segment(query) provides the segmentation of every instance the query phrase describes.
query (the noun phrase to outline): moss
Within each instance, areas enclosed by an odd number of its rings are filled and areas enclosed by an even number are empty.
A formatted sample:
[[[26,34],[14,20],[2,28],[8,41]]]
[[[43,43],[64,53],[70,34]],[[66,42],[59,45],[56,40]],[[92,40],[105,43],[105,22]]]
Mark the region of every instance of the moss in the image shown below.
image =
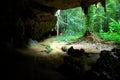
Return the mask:
[[[47,53],[50,53],[52,51],[52,47],[51,49],[50,45],[44,45],[46,44],[43,45],[46,50]]]

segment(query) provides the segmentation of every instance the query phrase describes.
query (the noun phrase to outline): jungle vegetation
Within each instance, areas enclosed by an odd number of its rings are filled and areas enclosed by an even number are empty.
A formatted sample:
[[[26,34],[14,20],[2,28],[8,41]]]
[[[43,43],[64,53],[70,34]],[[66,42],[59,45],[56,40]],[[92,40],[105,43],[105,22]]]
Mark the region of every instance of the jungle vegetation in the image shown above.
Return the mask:
[[[58,41],[72,41],[76,39],[78,39],[84,36],[84,35],[88,30],[93,32],[95,34],[101,38],[105,41],[111,41],[120,42],[120,17],[119,13],[120,15],[120,9],[119,11],[120,7],[120,0],[106,0],[106,4],[105,8],[102,6],[100,2],[96,5],[94,4],[90,6],[88,10],[88,14],[86,15],[85,16],[84,12],[81,7],[73,8],[74,9],[61,10],[59,19],[60,33],[62,33],[63,34],[59,36]]]

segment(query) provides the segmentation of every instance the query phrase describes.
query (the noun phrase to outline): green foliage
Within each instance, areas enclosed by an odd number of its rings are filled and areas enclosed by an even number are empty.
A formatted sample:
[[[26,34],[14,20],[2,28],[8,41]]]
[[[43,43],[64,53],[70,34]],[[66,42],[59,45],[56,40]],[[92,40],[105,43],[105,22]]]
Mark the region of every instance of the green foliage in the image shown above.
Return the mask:
[[[112,22],[109,27],[109,31],[107,32],[103,32],[99,33],[99,34],[103,40],[104,39],[106,41],[111,41],[120,42],[120,22],[118,22],[112,18],[109,19],[112,21]]]
[[[112,22],[109,27],[109,32],[111,33],[115,32],[119,34],[120,34],[120,22],[118,22],[112,18],[109,19],[112,21]]]
[[[58,39],[58,41],[67,41],[65,42],[69,41],[73,41],[83,36],[83,34],[81,33],[77,33],[79,34],[72,34],[68,36],[68,34],[63,35],[65,36],[60,36]]]
[[[105,10],[104,7],[102,7],[101,3],[99,3],[96,5],[94,5],[94,4],[89,7],[88,11],[88,15],[85,15],[81,8],[80,7],[72,9],[64,10],[61,11],[61,15],[59,24],[63,31],[63,35],[58,38],[58,41],[72,41],[77,39],[83,36],[86,30],[90,30],[96,33],[103,39],[109,41],[113,41],[120,42],[120,17],[119,13],[120,15],[120,9],[119,11],[120,7],[120,0],[106,0],[106,12],[103,10]],[[105,31],[107,32],[104,32]]]
[[[89,9],[89,18],[90,18],[89,22],[90,30],[93,30],[94,32],[98,32],[97,33],[103,40],[107,41],[111,41],[120,42],[120,24],[119,19],[120,19],[119,15],[120,13],[120,9],[119,11],[120,7],[119,2],[116,0],[106,0],[106,13],[104,12],[104,8],[100,6],[102,5],[99,3],[97,7],[95,5],[91,5]],[[107,27],[108,31],[109,32],[104,32],[104,31]],[[117,20],[119,21],[116,21]]]
[[[44,46],[48,54],[49,53],[52,51],[52,47],[51,49],[50,45],[45,45],[44,43],[43,47]]]
[[[109,26],[109,23],[115,22],[109,18],[112,18],[116,20],[119,20],[120,18],[120,14],[119,16],[120,12],[120,3],[119,5],[120,0],[106,0],[106,19],[108,24],[105,26]]]
[[[99,33],[99,34],[103,40],[108,41],[114,41],[120,43],[120,35],[116,33],[111,33],[108,32],[104,33]]]
[[[88,26],[90,27],[89,30],[91,30],[95,32],[99,32],[104,26],[103,27],[105,19],[104,15],[105,17],[105,12],[103,7],[102,7],[101,3],[98,3],[96,7],[95,4],[91,5],[88,10],[89,10],[88,13],[89,11],[88,17],[89,15],[88,19],[89,17],[89,22]]]
[[[115,6],[117,6],[116,3],[117,0],[106,0],[106,12],[107,16],[106,17],[108,18],[108,22],[110,22],[110,17],[115,18],[116,16],[116,12],[115,14],[116,10],[117,7]]]
[[[86,29],[86,18],[84,13],[82,9],[80,8],[82,7],[77,7],[79,8],[75,8],[66,10],[62,10],[61,12],[60,23],[60,27],[62,27],[63,33],[63,35],[58,38],[58,41],[69,41],[74,40],[79,38],[85,33]],[[65,17],[66,15],[66,19]]]

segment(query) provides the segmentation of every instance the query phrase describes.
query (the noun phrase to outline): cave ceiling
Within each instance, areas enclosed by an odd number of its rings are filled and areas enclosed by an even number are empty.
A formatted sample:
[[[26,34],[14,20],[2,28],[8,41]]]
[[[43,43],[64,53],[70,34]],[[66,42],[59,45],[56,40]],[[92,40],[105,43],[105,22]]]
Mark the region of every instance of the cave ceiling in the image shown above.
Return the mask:
[[[98,4],[96,3],[101,2],[104,8],[105,6],[105,0],[30,0],[33,2],[31,3],[36,3],[43,6],[56,9],[66,9],[73,8],[81,6],[84,10],[86,12],[88,11],[86,11],[88,7],[92,4]]]

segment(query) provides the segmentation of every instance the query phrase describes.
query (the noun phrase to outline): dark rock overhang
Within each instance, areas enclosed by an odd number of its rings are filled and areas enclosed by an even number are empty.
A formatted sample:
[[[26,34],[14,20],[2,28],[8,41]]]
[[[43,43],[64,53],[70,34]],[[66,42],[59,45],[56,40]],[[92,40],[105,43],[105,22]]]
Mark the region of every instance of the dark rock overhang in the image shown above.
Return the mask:
[[[80,7],[81,6],[85,12],[85,13],[87,13],[88,8],[91,4],[97,4],[98,2],[101,2],[102,6],[105,7],[105,0],[31,0],[32,3],[34,2],[34,3],[36,3],[41,6],[40,7],[43,7],[46,10],[45,8],[47,8],[48,7],[48,10],[49,8],[54,8],[54,9],[62,9],[63,10],[63,9],[75,8],[75,7]],[[42,5],[42,6],[41,5]],[[44,7],[43,6],[44,6]]]

